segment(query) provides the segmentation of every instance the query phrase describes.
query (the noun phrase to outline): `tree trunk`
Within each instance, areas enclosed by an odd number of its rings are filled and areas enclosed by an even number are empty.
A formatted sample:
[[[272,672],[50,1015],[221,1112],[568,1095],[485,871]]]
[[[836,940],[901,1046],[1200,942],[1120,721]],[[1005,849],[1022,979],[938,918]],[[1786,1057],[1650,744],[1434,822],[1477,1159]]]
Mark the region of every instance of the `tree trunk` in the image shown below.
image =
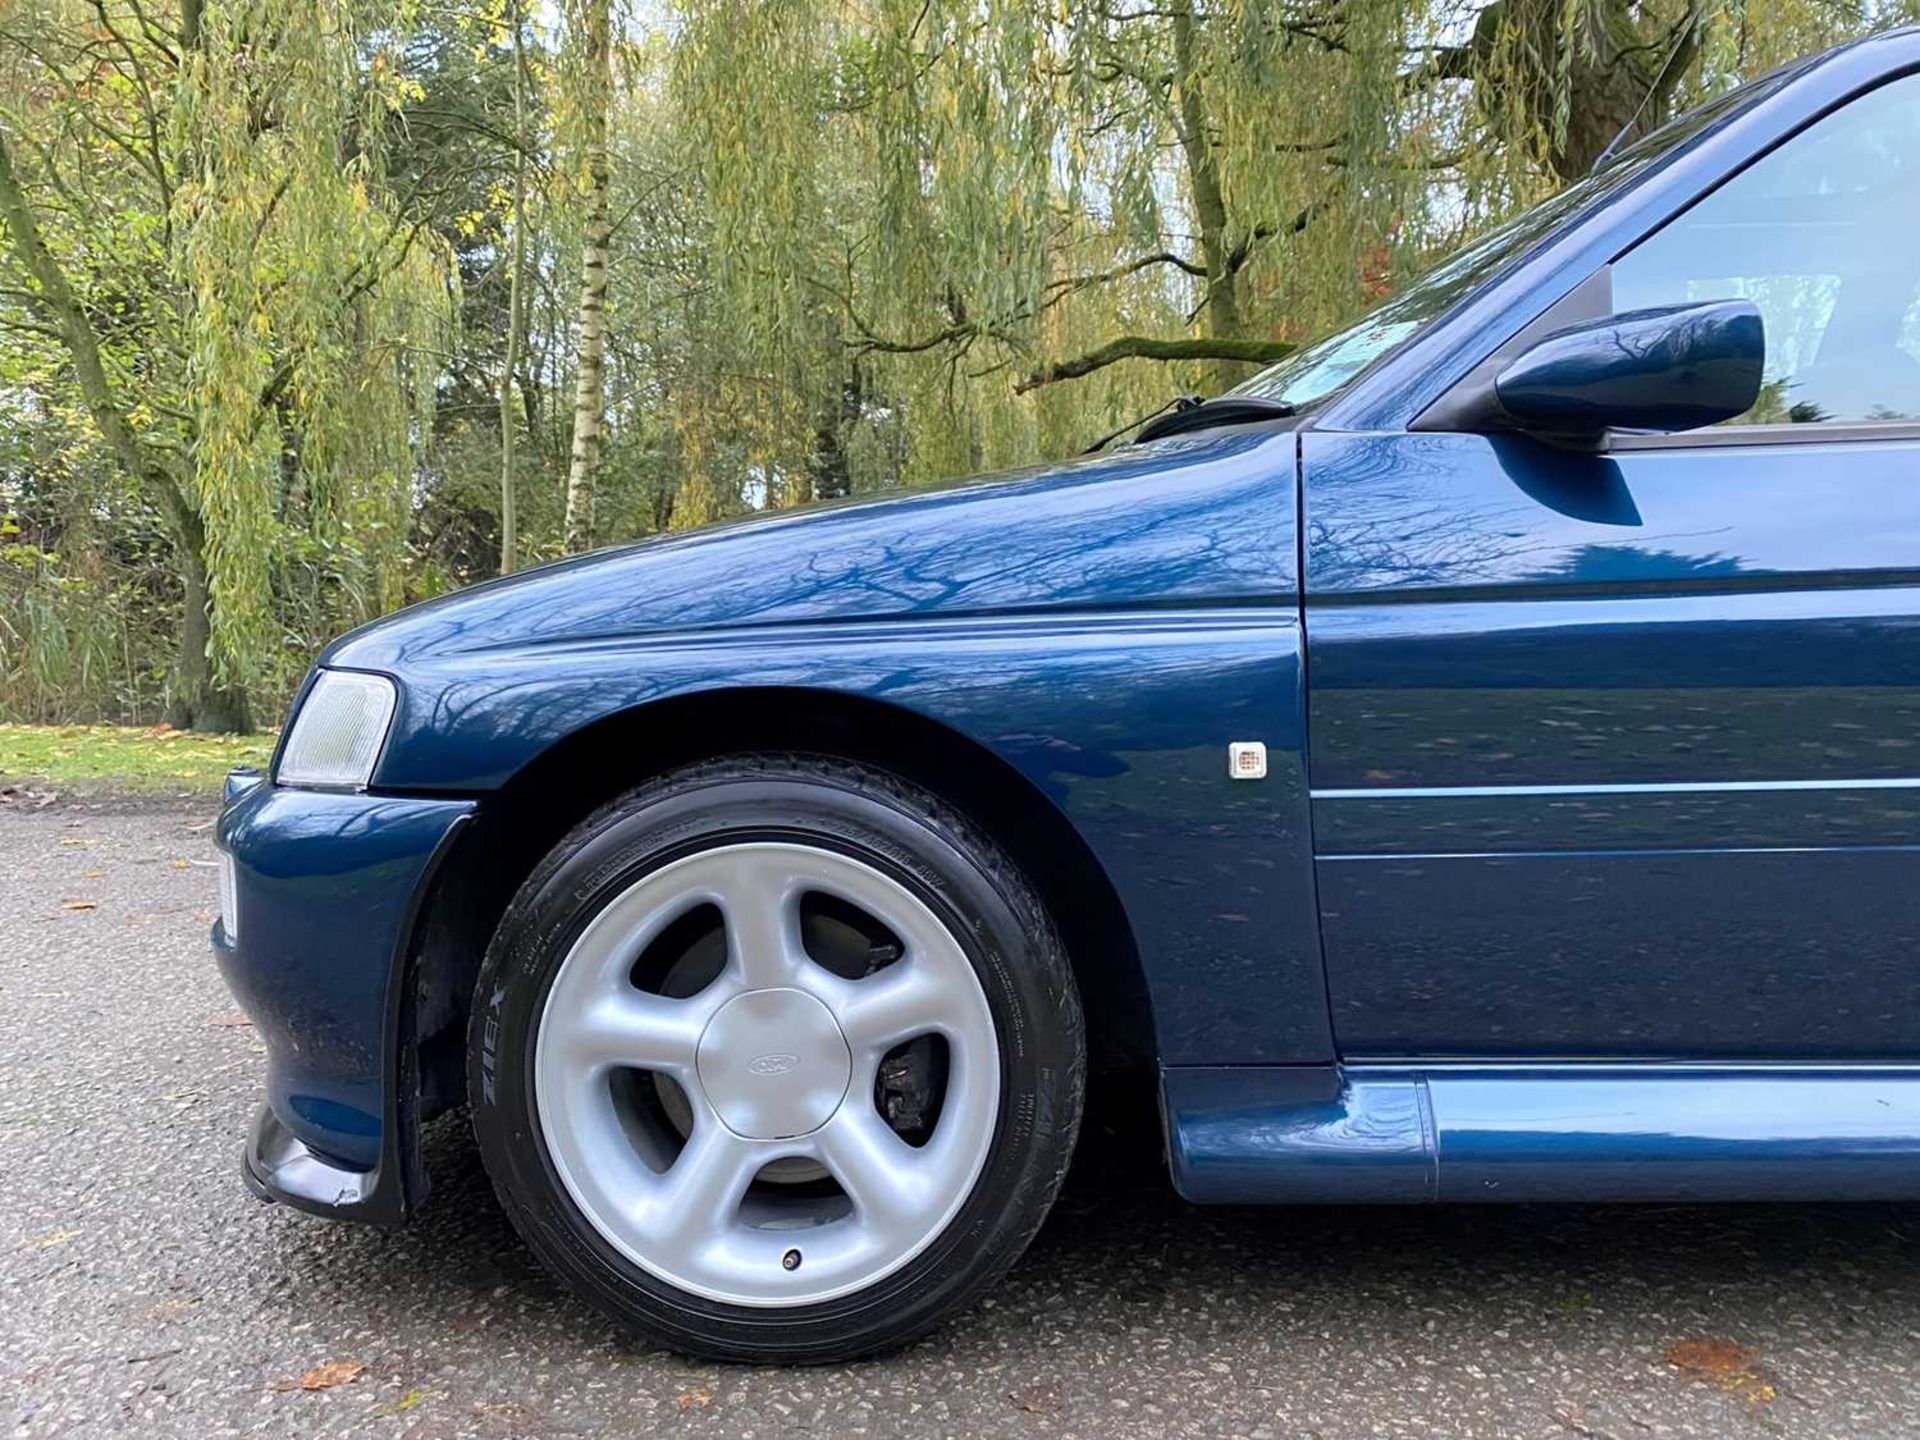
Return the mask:
[[[1584,176],[1617,143],[1639,138],[1668,119],[1673,95],[1698,58],[1705,19],[1704,0],[1691,0],[1678,22],[1663,34],[1643,35],[1626,0],[1607,0],[1579,13],[1580,35],[1564,34],[1567,18],[1563,0],[1495,0],[1478,14],[1472,43],[1456,51],[1450,73],[1469,74],[1497,52],[1503,32],[1521,36],[1520,53],[1535,59],[1532,68],[1502,73],[1500,98],[1510,104],[1516,101],[1550,142],[1545,158],[1554,175],[1565,183]]]
[[[572,554],[588,549],[592,542],[596,482],[604,445],[604,415],[607,267],[611,231],[607,134],[611,89],[610,0],[580,0],[580,26],[586,82],[584,92],[588,187],[579,312],[579,339],[574,424],[564,523],[565,547]]]
[[[514,389],[522,345],[526,246],[525,218],[527,147],[526,67],[521,13],[517,0],[509,6],[514,62],[515,147],[507,345],[500,384],[499,411],[501,458],[501,527],[499,573],[508,574],[517,566],[517,501],[515,467],[517,423]]]
[[[859,366],[854,364],[842,383],[837,396],[830,400],[823,400],[814,422],[813,437],[804,474],[805,492],[795,496],[796,501],[844,498],[852,494],[851,458],[845,444],[846,430],[859,419],[862,402],[863,379]]]
[[[248,698],[243,688],[217,683],[209,655],[211,593],[202,548],[204,541],[196,518],[193,523],[194,537],[179,537],[183,603],[178,654],[167,720],[177,728],[211,732],[247,733],[253,728]]]
[[[1217,165],[1195,51],[1196,23],[1190,0],[1180,0],[1172,9],[1174,52],[1174,87],[1179,119],[1178,128],[1207,276],[1203,313],[1209,337],[1218,340],[1244,339],[1239,290],[1239,268],[1227,234],[1228,216]],[[1215,359],[1209,367],[1213,391],[1229,389],[1245,372],[1246,366],[1228,359]]]

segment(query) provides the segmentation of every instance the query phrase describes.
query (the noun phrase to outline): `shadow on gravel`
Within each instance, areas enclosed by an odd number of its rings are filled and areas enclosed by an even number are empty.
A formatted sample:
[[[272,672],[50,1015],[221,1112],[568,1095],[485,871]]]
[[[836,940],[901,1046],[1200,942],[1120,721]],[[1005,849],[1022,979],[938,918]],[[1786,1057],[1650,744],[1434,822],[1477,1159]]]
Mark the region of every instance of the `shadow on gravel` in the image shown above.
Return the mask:
[[[1681,1323],[1739,1329],[1744,1319],[1830,1332],[1878,1301],[1920,1301],[1920,1207],[1889,1205],[1355,1207],[1236,1209],[1190,1207],[1172,1194],[1154,1131],[1131,1123],[1090,1125],[1065,1190],[1033,1248],[983,1307],[904,1357],[973,1358],[1014,1336],[1066,1333],[1069,1348],[1146,1327],[1176,1332],[1203,1316],[1213,1344],[1272,1338],[1277,1328],[1333,1330],[1359,1349],[1401,1335],[1421,1316],[1461,1317],[1474,1326],[1565,1325],[1595,1307],[1650,1345]],[[434,1193],[420,1221],[397,1232],[303,1221],[276,1229],[280,1271],[303,1305],[324,1301],[376,1326],[401,1322],[449,1335],[476,1328],[530,1330],[561,1352],[614,1340],[614,1329],[548,1279],[505,1221],[459,1115],[434,1123],[425,1140]]]

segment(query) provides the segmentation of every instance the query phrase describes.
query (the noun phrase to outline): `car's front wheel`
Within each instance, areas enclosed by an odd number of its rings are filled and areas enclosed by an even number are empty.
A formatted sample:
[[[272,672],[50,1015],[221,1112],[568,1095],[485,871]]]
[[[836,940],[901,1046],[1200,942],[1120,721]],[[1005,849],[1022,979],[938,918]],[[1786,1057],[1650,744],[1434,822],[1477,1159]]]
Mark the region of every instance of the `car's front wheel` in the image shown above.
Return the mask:
[[[687,768],[620,798],[566,836],[513,898],[481,969],[470,1032],[475,1133],[503,1203],[532,1248],[569,1284],[651,1339],[705,1357],[770,1361],[832,1361],[908,1342],[976,1299],[1022,1252],[1049,1208],[1070,1157],[1082,1097],[1084,1046],[1077,992],[1054,928],[1032,887],[996,845],[938,799],[889,775],[835,760],[759,755]]]

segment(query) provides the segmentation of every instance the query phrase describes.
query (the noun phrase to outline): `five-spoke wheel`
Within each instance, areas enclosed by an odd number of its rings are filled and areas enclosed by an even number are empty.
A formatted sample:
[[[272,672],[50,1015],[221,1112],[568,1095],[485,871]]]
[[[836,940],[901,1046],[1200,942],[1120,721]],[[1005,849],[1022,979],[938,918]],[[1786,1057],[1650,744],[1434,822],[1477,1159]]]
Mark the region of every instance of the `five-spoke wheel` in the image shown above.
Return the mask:
[[[543,1136],[565,1188],[601,1234],[633,1262],[682,1289],[742,1305],[786,1305],[830,1299],[870,1284],[910,1260],[945,1226],[970,1191],[991,1146],[999,1099],[999,1056],[987,997],[957,939],[922,900],[870,864],[836,852],[783,841],[721,845],[667,864],[637,880],[593,918],[562,963],[544,1004],[535,1050],[535,1095]],[[904,1135],[888,1121],[883,1063],[893,1051],[925,1037],[943,1052],[936,1119],[925,1134]],[[695,993],[679,997],[644,988],[648,975],[671,976],[717,927],[725,960]],[[864,965],[878,949],[888,961],[871,974],[845,974],[850,949]],[[681,949],[648,966],[646,952],[666,938]],[[816,900],[836,901],[835,925],[817,922]]]
[[[649,1334],[699,1354],[823,1361],[907,1341],[966,1303],[1015,1258],[1042,1218],[1065,1168],[1078,1115],[1083,1052],[1077,995],[1045,908],[1002,852],[940,801],[896,779],[838,761],[750,756],[681,772],[625,797],[566,837],[516,896],[483,968],[472,1027],[476,1132],[503,1199],[533,1246],[571,1282]]]

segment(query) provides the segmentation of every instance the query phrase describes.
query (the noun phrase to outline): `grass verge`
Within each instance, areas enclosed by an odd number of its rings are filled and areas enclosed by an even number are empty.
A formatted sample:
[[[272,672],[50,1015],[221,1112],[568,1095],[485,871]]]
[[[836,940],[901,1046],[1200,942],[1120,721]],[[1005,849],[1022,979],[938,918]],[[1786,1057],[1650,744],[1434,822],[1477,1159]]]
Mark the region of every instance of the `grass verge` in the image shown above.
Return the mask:
[[[33,782],[84,790],[113,790],[142,793],[217,789],[228,770],[241,765],[265,765],[272,754],[273,734],[243,736],[198,734],[164,727],[0,725],[0,787]]]

